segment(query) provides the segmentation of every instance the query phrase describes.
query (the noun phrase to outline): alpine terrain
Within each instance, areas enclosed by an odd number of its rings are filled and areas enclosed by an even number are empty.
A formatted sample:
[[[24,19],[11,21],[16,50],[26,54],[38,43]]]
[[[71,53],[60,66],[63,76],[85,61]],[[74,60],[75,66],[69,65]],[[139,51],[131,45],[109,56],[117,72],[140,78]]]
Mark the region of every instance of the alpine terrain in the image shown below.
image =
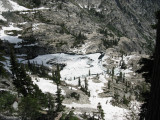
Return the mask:
[[[153,54],[155,45],[156,33],[155,29],[157,21],[154,14],[160,9],[160,0],[0,0],[0,120],[140,120],[144,120],[141,116],[146,115],[142,106],[146,101],[146,97],[149,92],[150,87],[150,83],[146,81],[146,76],[144,74],[142,60],[150,59]],[[143,72],[138,72],[142,70]]]

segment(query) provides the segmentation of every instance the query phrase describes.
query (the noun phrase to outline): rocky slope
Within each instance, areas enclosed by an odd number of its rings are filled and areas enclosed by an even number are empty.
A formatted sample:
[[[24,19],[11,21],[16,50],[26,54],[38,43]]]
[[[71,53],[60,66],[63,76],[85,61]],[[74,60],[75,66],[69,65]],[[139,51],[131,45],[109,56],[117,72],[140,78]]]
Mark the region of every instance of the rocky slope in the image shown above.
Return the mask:
[[[34,48],[39,52],[34,54],[54,53],[59,52],[73,52],[73,48],[79,48],[83,44],[88,44],[86,47],[86,53],[102,52],[109,48],[114,48],[118,51],[126,51],[126,53],[134,52],[145,53],[149,54],[153,49],[155,35],[155,31],[150,26],[155,23],[154,12],[158,9],[160,5],[159,1],[151,1],[134,0],[130,1],[120,0],[115,0],[111,1],[107,0],[93,0],[89,1],[85,0],[66,0],[65,2],[50,0],[48,1],[42,1],[39,7],[45,7],[45,9],[31,9],[25,12],[20,11],[18,12],[6,12],[2,14],[8,22],[12,22],[19,26],[23,29],[21,33],[22,38],[26,38],[27,41],[33,35],[37,40],[38,45],[44,49],[39,51],[39,47]],[[85,39],[81,38],[77,41],[79,33],[87,37]],[[18,48],[18,51],[22,53],[21,51],[27,51],[26,48]],[[24,1],[23,4],[27,7],[29,3]],[[13,8],[7,5],[7,9],[12,10]],[[6,2],[2,1],[2,4],[6,4]],[[22,4],[21,0],[17,3]],[[24,22],[28,23],[20,24]]]

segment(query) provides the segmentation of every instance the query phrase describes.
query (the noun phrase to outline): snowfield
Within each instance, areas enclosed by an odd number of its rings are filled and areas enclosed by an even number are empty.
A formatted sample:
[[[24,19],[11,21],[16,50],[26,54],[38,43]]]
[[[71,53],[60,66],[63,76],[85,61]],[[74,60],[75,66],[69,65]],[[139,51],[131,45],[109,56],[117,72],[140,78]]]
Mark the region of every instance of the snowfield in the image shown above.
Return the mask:
[[[52,68],[52,64],[65,64],[65,66],[61,72],[62,81],[63,80],[67,80],[71,81],[75,78],[81,77],[84,78],[89,75],[89,70],[92,75],[94,75],[104,73],[106,73],[107,70],[106,69],[102,64],[107,62],[105,60],[110,56],[106,55],[100,60],[98,59],[101,54],[99,53],[91,54],[77,55],[73,55],[63,53],[59,53],[55,54],[52,54],[40,55],[37,57],[29,61],[32,63],[33,61],[37,63],[38,64],[42,64],[42,61],[44,65],[49,67]],[[116,69],[115,67],[115,75],[119,75],[120,72],[124,73],[129,76],[129,73],[134,72],[130,69],[123,70],[119,68],[121,67],[117,67]],[[128,63],[128,61],[132,58],[137,56],[131,55],[129,56],[124,57],[125,62]],[[121,59],[118,59],[118,64],[120,63]]]
[[[47,80],[43,78],[33,77],[32,78],[33,82],[38,85],[38,86],[42,91],[43,92],[45,93],[50,92],[48,93],[56,94],[57,88],[57,87],[53,82],[52,80]],[[62,91],[62,95],[66,95],[65,91],[63,89]]]
[[[62,71],[61,70],[61,74],[62,80],[66,79],[69,80],[73,80],[75,76],[75,78],[79,77],[83,77],[83,78],[89,75],[89,70],[91,74],[99,74],[104,72],[105,70],[102,65],[101,62],[104,62],[97,59],[100,55],[100,53],[91,54],[85,55],[72,55],[61,53],[57,53],[59,54],[53,54],[43,55],[39,56],[32,60],[31,61],[31,62],[35,61],[39,64],[42,64],[43,61],[43,64],[51,68],[52,68],[52,64],[56,64],[56,63],[60,64],[64,64],[66,65]],[[106,59],[109,56],[105,56]]]
[[[74,107],[75,109],[84,108],[89,109],[87,108],[93,109],[97,109],[98,102],[99,103],[100,103],[105,114],[105,120],[126,120],[126,116],[132,112],[130,111],[134,111],[137,115],[138,113],[140,104],[138,102],[134,101],[131,102],[132,106],[132,110],[129,110],[115,106],[112,105],[110,101],[112,100],[112,97],[103,97],[99,96],[99,94],[104,92],[102,88],[106,87],[106,83],[108,83],[109,76],[106,73],[106,68],[104,68],[102,64],[106,62],[104,61],[110,56],[106,55],[102,58],[102,61],[98,60],[100,53],[91,54],[85,55],[73,55],[61,53],[59,53],[55,54],[41,55],[29,61],[31,62],[35,61],[38,64],[42,64],[42,61],[44,65],[49,67],[52,68],[52,64],[57,63],[66,65],[61,72],[61,80],[66,82],[67,84],[72,86],[67,86],[68,89],[73,90],[79,91],[79,87],[75,87],[78,85],[78,79],[80,76],[81,80],[81,84],[83,87],[85,78],[87,79],[88,83],[88,89],[90,92],[90,97],[88,97],[89,103],[85,104],[86,103],[82,104],[74,102],[70,104],[64,103],[65,106],[70,108]],[[46,79],[33,76],[32,75],[32,79],[34,83],[38,85],[42,92],[46,93],[48,92],[52,94],[56,94],[57,88],[56,84],[51,80]],[[10,58],[6,57],[7,61],[5,66],[9,66],[5,69],[9,70],[10,62],[9,64],[9,59]],[[65,96],[67,92],[62,88],[64,87],[60,87],[62,90],[62,94]],[[96,82],[94,81],[95,75],[96,77],[98,73],[99,74],[98,81]],[[27,62],[22,59],[19,58],[18,61],[21,62]],[[127,69],[123,72],[127,71],[126,75],[128,71],[132,72],[131,70]],[[91,74],[89,77],[89,69]],[[133,56],[128,57],[132,59]],[[20,56],[25,56],[23,55],[17,55]],[[75,79],[72,77],[75,76]],[[128,58],[126,62],[128,62]],[[91,114],[93,113],[89,113],[87,114]],[[119,70],[116,71],[120,71],[120,68]],[[75,112],[79,113],[78,111]],[[120,63],[120,58],[119,61]]]
[[[114,106],[109,102],[113,99],[110,97],[103,98],[99,96],[99,93],[103,93],[103,87],[107,87],[105,85],[108,81],[109,76],[106,73],[106,68],[102,66],[104,62],[106,65],[106,59],[110,56],[106,55],[100,60],[98,59],[101,54],[99,53],[90,54],[78,55],[73,55],[62,53],[56,53],[58,54],[53,54],[41,55],[29,61],[31,62],[35,62],[38,64],[42,64],[42,63],[50,68],[52,68],[52,64],[65,64],[65,66],[61,71],[61,80],[66,82],[69,85],[77,86],[78,84],[78,79],[80,76],[81,80],[81,84],[84,85],[84,81],[86,77],[87,78],[88,84],[88,88],[90,92],[90,96],[89,98],[90,104],[80,104],[73,102],[71,104],[67,104],[65,103],[66,106],[70,108],[74,107],[75,108],[90,108],[97,109],[98,102],[99,103],[101,103],[103,109],[105,114],[105,120],[125,120],[126,116],[129,112],[129,110],[115,106]],[[45,92],[50,92],[55,94],[55,90],[51,89],[57,87],[51,84],[53,83],[48,81],[49,80],[44,80],[40,79],[38,83],[34,80],[37,85]],[[129,73],[134,72],[130,69],[122,70],[119,67],[115,69],[115,73],[118,75],[120,71],[125,74],[129,76]],[[124,56],[124,61],[127,63],[130,59],[136,57],[133,55],[129,55],[131,56]],[[99,75],[99,81],[98,83],[93,81],[93,79],[98,73]],[[118,63],[119,64],[121,60],[120,57],[119,59],[115,59]],[[89,77],[89,70],[91,74]]]

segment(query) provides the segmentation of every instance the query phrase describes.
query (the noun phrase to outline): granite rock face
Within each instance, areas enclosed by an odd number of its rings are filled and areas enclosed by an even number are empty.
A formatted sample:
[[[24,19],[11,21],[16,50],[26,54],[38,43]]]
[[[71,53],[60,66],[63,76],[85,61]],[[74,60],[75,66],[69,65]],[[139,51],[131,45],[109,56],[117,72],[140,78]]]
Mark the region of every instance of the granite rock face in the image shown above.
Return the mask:
[[[107,0],[64,0],[64,3],[60,0],[43,0],[39,6],[40,7],[44,7],[49,9],[31,10],[25,13],[21,12],[10,12],[2,13],[9,22],[13,22],[18,25],[23,22],[27,22],[30,24],[24,24],[20,26],[23,28],[23,33],[22,37],[26,38],[32,35],[37,38],[38,46],[46,48],[45,53],[68,52],[73,52],[73,49],[80,49],[83,45],[87,44],[85,48],[86,53],[101,52],[105,51],[109,48],[113,48],[117,51],[136,52],[150,54],[153,49],[155,36],[155,31],[151,27],[151,25],[156,23],[154,14],[158,9],[160,5],[160,2],[155,0],[111,0],[113,1]],[[77,42],[75,37],[78,37],[79,33],[87,37],[85,39]],[[29,3],[28,1],[21,1],[17,2],[27,7]],[[2,2],[7,5],[7,9],[11,10],[12,8],[3,1]],[[24,48],[18,48],[18,51],[23,51]],[[39,52],[35,54],[45,54]],[[30,29],[34,27],[36,29]],[[41,51],[40,49],[36,51]],[[16,20],[13,18],[17,18]]]

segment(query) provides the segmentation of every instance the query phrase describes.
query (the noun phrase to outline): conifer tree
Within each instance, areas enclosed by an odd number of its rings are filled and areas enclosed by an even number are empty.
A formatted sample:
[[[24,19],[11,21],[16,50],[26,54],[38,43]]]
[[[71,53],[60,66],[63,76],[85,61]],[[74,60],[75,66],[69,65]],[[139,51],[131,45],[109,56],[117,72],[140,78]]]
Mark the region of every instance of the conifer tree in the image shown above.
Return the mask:
[[[90,69],[89,71],[89,77],[91,74]]]
[[[1,49],[2,47],[2,41],[0,39],[0,76],[3,76],[1,77],[5,76],[5,72],[4,65],[5,64],[1,63],[5,61],[5,58],[3,56],[3,50]]]
[[[78,81],[78,86],[81,86],[81,81],[79,76]]]
[[[108,88],[109,90],[111,85],[109,84],[111,84],[109,80],[108,83]]]
[[[85,86],[86,92],[88,89],[88,83],[86,77],[85,79]]]
[[[124,61],[125,60],[122,60],[121,69],[126,69],[127,67]]]
[[[47,115],[49,120],[50,120],[54,118],[56,113],[55,110],[55,103],[54,99],[49,92],[47,95],[48,109]]]
[[[41,75],[43,77],[47,77],[47,72],[46,74],[45,68],[43,64],[43,61],[40,67]]]
[[[114,72],[114,66],[112,69],[112,80],[113,82]]]
[[[99,113],[102,120],[104,120],[104,112],[100,103],[98,103],[97,108]]]
[[[60,112],[63,111],[64,107],[62,104],[63,100],[63,97],[61,93],[61,89],[57,86],[57,90],[56,95],[57,96],[56,101],[57,105],[56,106],[56,112]]]
[[[56,71],[52,71],[52,79],[57,85],[58,87],[61,83],[60,79],[61,77],[60,72],[59,65],[57,65],[57,70]]]
[[[12,47],[10,47],[10,65],[11,63],[10,69],[12,73],[12,77],[15,78],[16,78],[15,74],[16,76],[16,73],[18,73],[19,66],[18,62],[14,53],[14,51]]]
[[[57,70],[55,72],[55,81],[57,85],[60,85],[61,83],[60,79],[61,77],[60,72],[59,65],[57,65]]]
[[[123,79],[122,71],[121,73],[120,71],[118,78],[116,82],[118,83],[118,81],[122,81]]]
[[[20,103],[19,104],[19,105],[18,109],[19,107],[19,112],[18,112],[21,118],[21,120],[37,120],[40,116],[40,112],[37,110],[40,110],[40,106],[37,99],[33,98],[33,97],[29,95],[25,97],[22,97],[22,99]]]
[[[16,88],[18,92],[19,93],[23,95],[23,96],[32,95],[34,94],[39,90],[37,86],[36,88],[36,85],[34,85],[31,79],[31,78],[26,72],[23,64],[20,65],[17,61],[15,54],[14,56],[14,52],[15,51],[11,50],[11,54],[10,59],[11,66],[10,68],[12,72],[13,79],[13,83]]]
[[[125,74],[124,72],[123,76],[122,80],[123,78],[123,83],[125,83]]]
[[[148,120],[159,120],[160,118],[160,103],[159,105],[160,98],[159,93],[160,95],[160,76],[159,72],[160,68],[160,53],[159,55],[160,47],[160,10],[156,12],[156,17],[158,21],[158,22],[156,26],[157,31],[156,38],[156,43],[154,55],[154,61],[152,65],[148,67],[151,68],[152,68],[153,65],[152,73],[151,76],[152,76],[150,80],[151,86],[149,96],[149,98],[147,98],[148,96],[147,94],[146,98],[148,102],[147,109],[144,109],[146,114],[145,115],[145,119]]]

